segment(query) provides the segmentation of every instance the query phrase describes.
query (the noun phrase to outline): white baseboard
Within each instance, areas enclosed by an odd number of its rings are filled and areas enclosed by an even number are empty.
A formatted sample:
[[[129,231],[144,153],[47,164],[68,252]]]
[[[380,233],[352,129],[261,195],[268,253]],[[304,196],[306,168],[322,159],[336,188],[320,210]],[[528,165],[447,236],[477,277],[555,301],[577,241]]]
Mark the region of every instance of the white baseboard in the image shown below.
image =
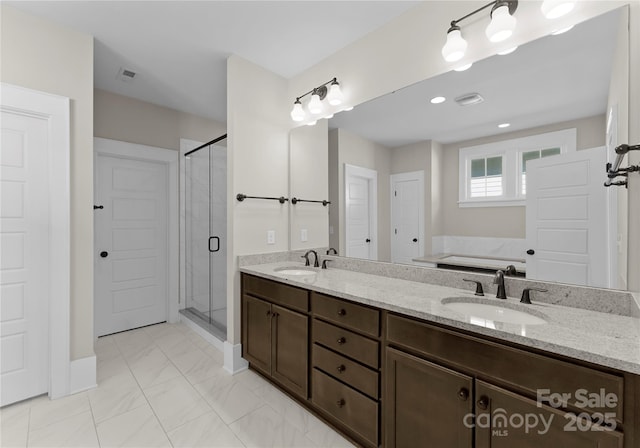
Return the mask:
[[[236,344],[234,345],[225,340],[224,347],[224,364],[223,368],[227,371],[232,374],[232,375],[248,369],[248,362],[242,358],[242,348],[241,344]]]
[[[97,387],[96,362],[96,355],[87,357],[71,361],[69,367],[69,393],[73,394]]]

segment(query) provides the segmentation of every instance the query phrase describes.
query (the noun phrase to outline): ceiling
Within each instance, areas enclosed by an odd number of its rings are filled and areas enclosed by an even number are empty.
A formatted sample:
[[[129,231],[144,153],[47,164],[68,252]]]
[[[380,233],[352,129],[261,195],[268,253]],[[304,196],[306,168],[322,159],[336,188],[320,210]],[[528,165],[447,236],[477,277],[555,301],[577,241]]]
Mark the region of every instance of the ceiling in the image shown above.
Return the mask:
[[[602,114],[606,112],[612,62],[620,16],[618,9],[578,25],[566,33],[555,36],[548,36],[522,46],[513,53],[505,56],[495,56],[478,62],[465,72],[452,71],[359,105],[352,112],[336,114],[329,122],[330,128],[342,128],[388,147],[396,147],[426,140],[433,140],[443,143],[456,142]],[[480,93],[486,100],[480,104],[462,107],[452,101],[456,97],[473,92]],[[429,103],[434,96],[443,96],[448,100],[436,105]],[[501,130],[496,125],[506,122],[512,125]]]
[[[291,78],[400,15],[420,2],[395,0],[321,1],[110,1],[4,1],[8,5],[94,36],[94,86],[98,88],[226,123],[226,59],[234,53],[286,78]],[[132,82],[124,82],[117,77],[122,68],[138,73]]]

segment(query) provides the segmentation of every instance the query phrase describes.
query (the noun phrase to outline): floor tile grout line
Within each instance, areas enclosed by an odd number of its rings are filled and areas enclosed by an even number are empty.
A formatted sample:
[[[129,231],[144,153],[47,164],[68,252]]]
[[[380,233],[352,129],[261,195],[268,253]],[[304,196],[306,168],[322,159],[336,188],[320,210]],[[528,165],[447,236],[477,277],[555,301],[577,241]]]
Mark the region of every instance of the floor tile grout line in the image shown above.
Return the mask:
[[[125,362],[129,371],[141,392],[148,406],[155,418],[159,426],[163,432],[167,440],[172,447],[174,446],[167,432],[161,422],[155,410],[151,404],[145,392],[134,373],[131,369],[129,362],[124,355],[122,355]],[[157,346],[154,339],[152,337],[152,343]]]
[[[96,436],[96,440],[98,444],[98,448],[102,446],[100,440],[97,429],[97,424],[95,418],[95,416],[93,410],[93,406],[90,400],[88,394],[87,397],[89,403],[89,407],[91,414],[93,425],[94,431]]]

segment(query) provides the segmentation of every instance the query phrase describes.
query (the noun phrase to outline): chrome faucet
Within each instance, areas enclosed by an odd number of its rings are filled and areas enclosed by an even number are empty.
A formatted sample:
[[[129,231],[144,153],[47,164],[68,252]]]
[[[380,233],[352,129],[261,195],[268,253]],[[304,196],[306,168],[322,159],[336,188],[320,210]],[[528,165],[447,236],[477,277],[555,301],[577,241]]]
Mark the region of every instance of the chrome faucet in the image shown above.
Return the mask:
[[[306,262],[305,261],[305,266],[310,266],[310,263],[309,256],[311,253],[314,254],[314,267],[320,267],[319,263],[318,256],[317,252],[314,250],[309,250],[300,258],[305,258]]]
[[[498,285],[497,289],[496,298],[501,299],[507,299],[506,295],[504,279],[504,271],[500,270],[497,270],[494,278],[493,283]]]

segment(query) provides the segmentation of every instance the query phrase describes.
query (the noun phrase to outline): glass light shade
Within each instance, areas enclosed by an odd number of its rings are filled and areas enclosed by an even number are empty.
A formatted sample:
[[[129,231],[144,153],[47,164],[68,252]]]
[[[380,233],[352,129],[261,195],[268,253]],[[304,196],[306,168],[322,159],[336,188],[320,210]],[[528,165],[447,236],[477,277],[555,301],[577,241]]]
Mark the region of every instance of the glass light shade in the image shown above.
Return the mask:
[[[498,52],[497,54],[500,55],[507,55],[513,53],[518,47],[519,46],[514,46]]]
[[[459,60],[463,58],[466,51],[468,45],[466,41],[462,36],[460,30],[455,29],[448,32],[446,42],[442,49],[442,55],[445,60],[449,62],[454,62]]]
[[[569,31],[570,30],[575,26],[572,25],[567,27],[559,29],[551,33],[553,35],[559,35]]]
[[[313,93],[309,102],[308,106],[307,106],[310,113],[315,114],[319,114],[321,113],[323,108],[322,103],[318,94],[317,93]]]
[[[456,71],[460,72],[465,71],[472,67],[473,63],[468,63],[454,68],[454,71]]]
[[[491,42],[500,42],[509,38],[513,33],[516,26],[517,20],[510,14],[508,5],[504,4],[493,11],[491,21],[486,30],[486,35]]]
[[[315,121],[312,121],[306,124],[309,126],[313,126],[317,124],[317,120],[313,120]]]
[[[553,19],[558,18],[567,14],[574,8],[576,2],[567,0],[545,0],[541,6],[541,10],[544,16],[548,19]]]
[[[305,113],[302,107],[302,104],[298,101],[296,101],[291,112],[291,116],[292,120],[297,122],[302,121],[303,121],[305,117]]]
[[[337,82],[330,84],[329,90],[327,96],[327,100],[329,104],[335,106],[339,105],[343,102],[344,96],[340,88],[340,86]]]

